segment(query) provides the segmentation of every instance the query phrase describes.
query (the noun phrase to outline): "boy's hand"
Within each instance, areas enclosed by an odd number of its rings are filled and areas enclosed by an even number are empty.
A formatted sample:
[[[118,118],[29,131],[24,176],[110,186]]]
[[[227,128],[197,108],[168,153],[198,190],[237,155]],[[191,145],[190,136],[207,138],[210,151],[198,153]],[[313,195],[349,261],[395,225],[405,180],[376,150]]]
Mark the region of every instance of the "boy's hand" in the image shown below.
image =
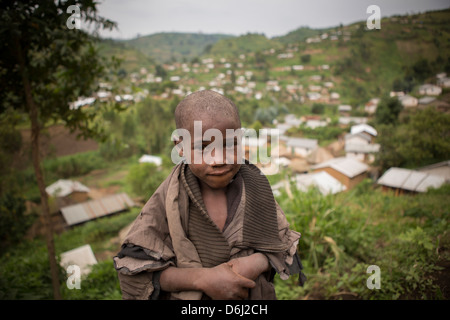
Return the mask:
[[[244,299],[248,297],[248,288],[255,288],[255,282],[233,271],[231,267],[228,263],[224,263],[212,268],[205,268],[201,276],[197,281],[197,286],[206,294],[213,299],[223,300],[234,299]]]
[[[256,253],[249,256],[242,257],[230,260],[228,263],[231,267],[233,271],[249,279],[255,280],[260,274],[270,269],[270,265],[266,256],[260,253]]]

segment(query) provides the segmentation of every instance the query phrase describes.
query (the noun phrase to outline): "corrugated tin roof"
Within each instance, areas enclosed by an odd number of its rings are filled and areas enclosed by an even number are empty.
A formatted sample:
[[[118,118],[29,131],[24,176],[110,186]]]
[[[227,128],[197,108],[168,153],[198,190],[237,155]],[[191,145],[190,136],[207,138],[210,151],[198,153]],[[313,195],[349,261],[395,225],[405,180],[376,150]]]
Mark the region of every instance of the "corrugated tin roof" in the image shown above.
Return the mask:
[[[371,126],[367,124],[363,123],[364,124],[358,124],[351,127],[351,133],[354,134],[362,132],[366,132],[374,136],[377,136],[377,132],[376,129]]]
[[[61,254],[61,259],[60,264],[63,268],[67,268],[70,265],[76,265],[80,267],[81,275],[88,274],[90,271],[92,265],[97,264],[97,261],[90,245],[87,244],[82,246],[65,252]]]
[[[64,218],[68,225],[72,225],[77,224],[100,217],[125,210],[135,205],[126,193],[118,194],[107,196],[100,199],[87,201],[79,204],[67,206],[60,209]]]
[[[48,194],[52,196],[59,197],[64,197],[74,192],[90,192],[89,188],[77,181],[68,180],[64,179],[61,179],[50,185],[45,189]]]
[[[445,183],[445,179],[439,176],[413,170],[393,167],[389,169],[379,178],[377,182],[378,184],[390,187],[403,189],[405,190],[419,192],[426,192],[429,187],[439,188],[438,187]]]
[[[296,185],[299,190],[306,191],[310,186],[314,186],[318,188],[320,192],[324,195],[329,194],[334,194],[346,190],[346,187],[342,184],[336,179],[326,172],[322,171],[321,172],[313,173],[298,175],[296,177]]]
[[[289,138],[286,144],[291,147],[299,147],[303,148],[312,149],[316,148],[318,144],[318,140],[317,139],[297,138]]]
[[[380,144],[354,144],[350,143],[352,144],[346,144],[345,147],[345,151],[347,152],[366,153],[374,153],[378,152],[380,148]]]
[[[328,167],[332,168],[337,171],[340,172],[350,178],[352,178],[358,175],[367,171],[369,167],[365,164],[359,161],[350,158],[342,157],[332,159],[317,165],[312,168],[315,169],[319,169]]]

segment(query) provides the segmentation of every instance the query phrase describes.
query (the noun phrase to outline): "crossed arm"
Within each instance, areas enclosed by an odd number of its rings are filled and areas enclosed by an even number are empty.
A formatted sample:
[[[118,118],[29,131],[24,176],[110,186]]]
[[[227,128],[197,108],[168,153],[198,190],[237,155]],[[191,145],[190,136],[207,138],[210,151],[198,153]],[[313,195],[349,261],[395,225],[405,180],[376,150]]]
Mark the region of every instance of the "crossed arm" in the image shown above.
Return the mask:
[[[161,273],[160,281],[161,289],[165,291],[171,292],[192,290],[203,292],[213,299],[245,299],[248,295],[248,289],[256,287],[254,280],[262,273],[270,269],[270,265],[266,256],[260,253],[256,253],[249,256],[233,259],[228,262],[224,263],[212,268],[182,268],[170,267]]]

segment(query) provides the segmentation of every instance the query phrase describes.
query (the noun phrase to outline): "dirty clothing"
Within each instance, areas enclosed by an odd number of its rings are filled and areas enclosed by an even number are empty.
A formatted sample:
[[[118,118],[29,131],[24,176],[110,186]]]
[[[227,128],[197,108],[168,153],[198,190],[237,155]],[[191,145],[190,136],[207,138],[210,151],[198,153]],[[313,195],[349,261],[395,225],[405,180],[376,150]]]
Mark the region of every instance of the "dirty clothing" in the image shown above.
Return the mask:
[[[192,300],[208,298],[204,293],[195,291],[187,291],[171,293],[163,292],[159,286],[159,276],[162,271],[171,266],[180,267],[213,267],[235,258],[251,255],[256,252],[261,252],[267,256],[272,267],[271,271],[261,274],[256,280],[256,287],[249,290],[249,299],[276,299],[274,288],[272,282],[275,271],[283,279],[287,279],[291,274],[300,273],[300,282],[306,280],[301,272],[302,267],[296,249],[301,234],[290,229],[283,212],[274,199],[270,186],[266,178],[257,167],[249,163],[243,164],[227,188],[227,217],[224,228],[220,230],[210,218],[202,199],[199,183],[187,164],[181,163],[175,167],[170,175],[160,186],[146,204],[132,226],[114,262],[118,275],[124,299],[188,299]]]

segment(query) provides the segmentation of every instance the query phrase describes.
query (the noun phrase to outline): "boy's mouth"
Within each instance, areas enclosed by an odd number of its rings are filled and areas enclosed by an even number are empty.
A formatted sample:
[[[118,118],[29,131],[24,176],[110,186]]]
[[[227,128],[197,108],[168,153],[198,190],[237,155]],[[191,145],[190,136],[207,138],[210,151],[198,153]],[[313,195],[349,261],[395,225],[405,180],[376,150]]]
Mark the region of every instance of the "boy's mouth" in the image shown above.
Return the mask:
[[[208,174],[208,175],[217,176],[221,176],[225,175],[231,171],[229,168],[225,168],[227,169],[219,169],[215,170]]]

